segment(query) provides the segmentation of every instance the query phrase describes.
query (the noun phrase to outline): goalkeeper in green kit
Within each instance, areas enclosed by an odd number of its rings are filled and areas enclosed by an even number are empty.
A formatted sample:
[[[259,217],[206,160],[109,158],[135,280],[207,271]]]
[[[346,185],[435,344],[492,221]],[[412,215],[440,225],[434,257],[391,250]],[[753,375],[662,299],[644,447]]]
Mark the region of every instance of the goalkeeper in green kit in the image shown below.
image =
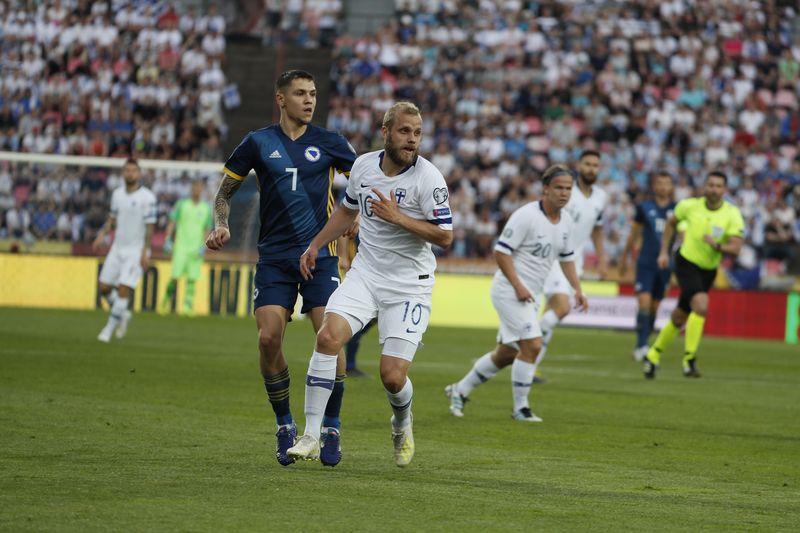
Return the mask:
[[[179,279],[185,276],[186,282],[182,312],[187,315],[193,315],[193,303],[196,281],[199,277],[204,258],[205,238],[213,223],[211,207],[201,199],[205,182],[198,180],[192,183],[191,198],[185,198],[178,201],[171,212],[164,249],[168,253],[172,251],[171,278],[159,310],[162,314],[169,312]]]

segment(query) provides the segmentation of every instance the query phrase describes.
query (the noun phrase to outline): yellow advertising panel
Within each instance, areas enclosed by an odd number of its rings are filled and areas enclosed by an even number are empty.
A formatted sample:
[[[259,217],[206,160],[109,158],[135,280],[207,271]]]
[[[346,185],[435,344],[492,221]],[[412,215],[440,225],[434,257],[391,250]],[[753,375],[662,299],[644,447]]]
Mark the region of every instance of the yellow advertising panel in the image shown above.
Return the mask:
[[[97,282],[103,258],[36,255],[0,254],[0,306],[9,306],[87,310],[101,307]],[[431,325],[444,326],[497,328],[497,317],[489,299],[491,275],[437,274],[433,295]],[[236,263],[206,263],[196,284],[195,311],[197,315],[220,314],[247,316],[252,313],[252,292],[255,265]],[[170,262],[155,260],[144,274],[135,290],[133,304],[135,311],[155,311],[165,292],[170,276]],[[602,282],[585,282],[584,287],[586,294],[601,296],[617,296],[618,284]],[[174,300],[174,311],[182,312],[183,286],[181,282]]]

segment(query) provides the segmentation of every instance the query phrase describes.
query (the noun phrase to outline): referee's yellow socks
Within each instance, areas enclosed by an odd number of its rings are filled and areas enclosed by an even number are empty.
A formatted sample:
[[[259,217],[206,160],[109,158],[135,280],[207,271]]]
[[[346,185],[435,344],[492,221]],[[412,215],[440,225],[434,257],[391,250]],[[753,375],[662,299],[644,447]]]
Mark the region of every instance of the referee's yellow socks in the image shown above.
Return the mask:
[[[685,330],[685,353],[683,361],[685,363],[694,358],[703,334],[705,319],[704,317],[692,312],[688,317]]]
[[[650,350],[648,351],[647,358],[651,362],[656,365],[660,364],[660,357],[662,352],[672,344],[679,330],[670,319],[660,332]]]

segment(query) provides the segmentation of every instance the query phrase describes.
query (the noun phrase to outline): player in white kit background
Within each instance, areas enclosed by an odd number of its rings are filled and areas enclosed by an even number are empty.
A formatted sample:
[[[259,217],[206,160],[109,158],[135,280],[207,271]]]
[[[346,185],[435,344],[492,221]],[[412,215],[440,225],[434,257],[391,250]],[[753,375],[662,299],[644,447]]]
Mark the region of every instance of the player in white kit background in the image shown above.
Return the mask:
[[[103,265],[99,278],[99,290],[110,306],[110,315],[106,325],[98,336],[98,341],[109,342],[115,330],[118,339],[125,335],[132,313],[128,310],[129,298],[150,261],[151,241],[156,220],[156,197],[150,190],[141,184],[141,170],[136,159],[128,159],[122,168],[124,184],[112,193],[109,217],[92,244],[95,252],[102,247],[108,234],[115,229],[113,243]]]
[[[463,416],[464,403],[475,388],[492,377],[505,367],[511,365],[513,407],[512,419],[528,422],[542,422],[541,418],[532,413],[528,398],[540,356],[542,345],[542,332],[537,320],[538,306],[534,296],[540,293],[552,268],[560,268],[575,294],[576,307],[586,311],[588,304],[582,292],[575,264],[576,253],[573,244],[574,231],[572,218],[564,208],[573,193],[573,175],[565,165],[552,165],[542,175],[543,191],[541,201],[525,204],[512,214],[495,246],[494,256],[499,268],[493,279],[490,292],[491,300],[500,320],[496,347],[481,357],[461,381],[447,386],[445,391],[450,401],[450,412],[457,417]]]
[[[295,458],[316,459],[319,453],[319,436],[323,413],[335,377],[336,355],[351,337],[377,316],[381,353],[380,374],[393,414],[391,421],[395,463],[405,467],[414,455],[411,408],[413,388],[407,373],[429,322],[436,261],[430,244],[448,248],[453,240],[448,190],[443,176],[432,163],[418,155],[422,131],[422,119],[419,109],[409,102],[398,102],[385,113],[381,131],[385,141],[384,150],[368,153],[357,158],[352,168],[344,200],[301,258],[300,268],[304,276],[312,276],[318,250],[345,233],[357,215],[361,214],[359,250],[343,283],[329,299],[323,324],[317,335],[315,348],[309,364],[306,386],[305,407],[306,422],[305,433],[288,453]]]
[[[609,198],[607,192],[595,185],[600,169],[600,153],[593,150],[585,150],[580,156],[577,167],[578,176],[569,201],[564,209],[573,220],[573,240],[576,256],[575,262],[579,278],[583,275],[583,250],[587,242],[591,239],[598,259],[598,273],[601,279],[605,278],[607,270],[607,260],[604,248],[602,225],[602,215],[608,203]],[[570,298],[573,294],[573,290],[559,267],[554,265],[544,285],[544,293],[547,300],[546,310],[541,319],[543,342],[539,362],[543,359],[549,347],[555,326],[570,312]]]

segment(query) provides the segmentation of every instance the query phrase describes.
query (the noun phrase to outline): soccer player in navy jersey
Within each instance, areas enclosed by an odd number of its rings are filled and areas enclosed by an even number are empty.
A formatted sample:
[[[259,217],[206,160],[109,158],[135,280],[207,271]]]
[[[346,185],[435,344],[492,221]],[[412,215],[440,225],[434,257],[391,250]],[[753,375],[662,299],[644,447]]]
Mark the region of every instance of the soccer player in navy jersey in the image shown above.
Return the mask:
[[[313,279],[305,280],[300,276],[299,259],[313,238],[325,225],[334,209],[333,177],[336,170],[348,175],[356,156],[355,151],[341,135],[311,124],[316,102],[316,89],[313,77],[308,72],[293,70],[282,73],[276,83],[276,100],[280,110],[280,122],[247,134],[224,165],[224,176],[215,199],[214,228],[205,242],[211,250],[220,250],[230,238],[228,223],[231,199],[251,170],[255,170],[260,196],[260,231],[258,244],[259,258],[256,270],[253,299],[259,338],[260,368],[268,396],[277,420],[277,460],[284,466],[295,462],[285,451],[295,444],[296,430],[289,404],[290,381],[288,367],[282,348],[285,327],[290,320],[299,293],[303,299],[302,313],[307,313],[316,332],[321,325],[328,298],[340,284],[335,242],[321,250]],[[330,399],[326,408],[321,437],[322,448],[320,458],[324,465],[335,466],[341,460],[339,415],[344,385],[344,358],[340,357]]]
[[[664,269],[659,268],[657,260],[661,246],[661,241],[666,222],[672,214],[676,204],[672,198],[674,186],[671,175],[664,171],[653,176],[651,183],[653,197],[636,205],[634,221],[624,249],[620,263],[620,275],[624,276],[627,271],[627,263],[635,244],[641,239],[641,245],[636,265],[636,273],[635,290],[637,295],[638,305],[636,324],[637,340],[634,357],[637,361],[642,361],[648,352],[649,337],[653,330],[658,308],[668,286],[671,273],[671,266]]]

